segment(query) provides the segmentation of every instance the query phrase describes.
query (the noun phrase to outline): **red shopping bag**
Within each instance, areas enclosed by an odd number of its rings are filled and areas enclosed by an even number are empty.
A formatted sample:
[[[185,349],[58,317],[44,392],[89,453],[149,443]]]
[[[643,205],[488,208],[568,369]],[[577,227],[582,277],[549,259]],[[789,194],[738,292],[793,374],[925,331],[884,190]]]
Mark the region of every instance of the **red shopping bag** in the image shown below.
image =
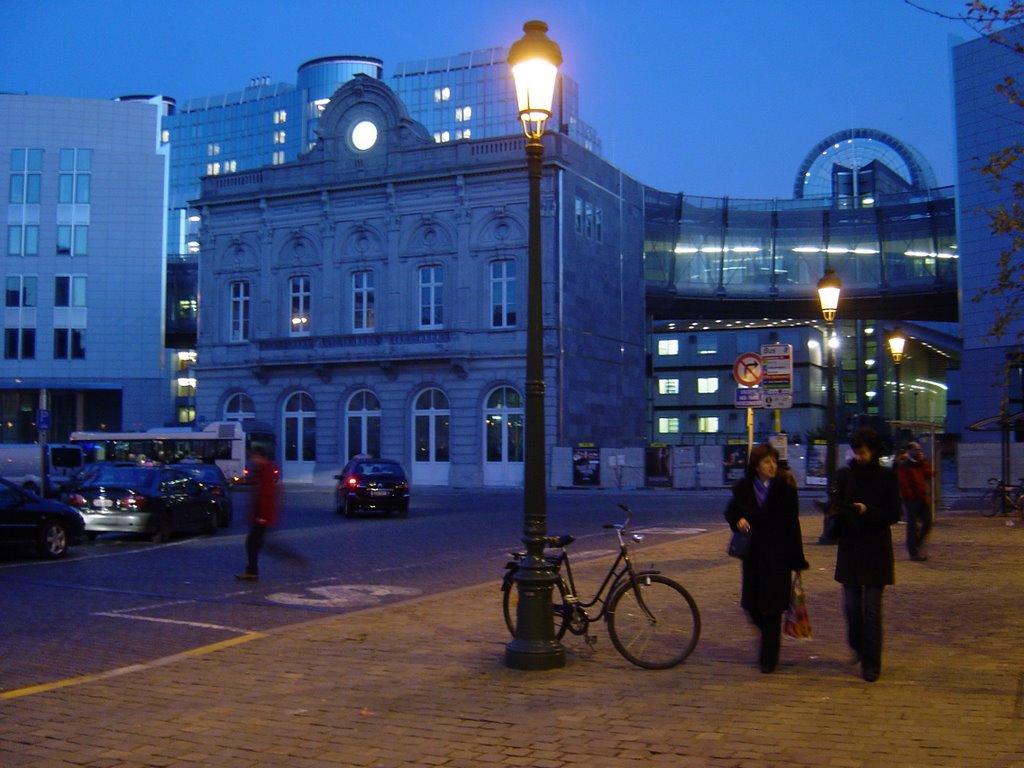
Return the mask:
[[[802,585],[801,575],[797,573],[793,580],[790,601],[784,620],[783,631],[785,636],[795,639],[812,639],[812,632],[807,607],[806,595]]]

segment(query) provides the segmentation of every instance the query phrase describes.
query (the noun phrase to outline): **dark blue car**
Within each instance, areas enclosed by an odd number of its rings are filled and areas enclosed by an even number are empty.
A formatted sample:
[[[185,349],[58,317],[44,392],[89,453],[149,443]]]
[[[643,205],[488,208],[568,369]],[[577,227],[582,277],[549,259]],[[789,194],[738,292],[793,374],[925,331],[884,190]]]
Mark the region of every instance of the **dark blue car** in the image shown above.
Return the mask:
[[[0,542],[26,544],[34,547],[42,557],[57,558],[64,556],[68,546],[81,540],[84,532],[84,520],[79,513],[68,505],[52,500],[45,499],[24,490],[9,481],[0,478]]]

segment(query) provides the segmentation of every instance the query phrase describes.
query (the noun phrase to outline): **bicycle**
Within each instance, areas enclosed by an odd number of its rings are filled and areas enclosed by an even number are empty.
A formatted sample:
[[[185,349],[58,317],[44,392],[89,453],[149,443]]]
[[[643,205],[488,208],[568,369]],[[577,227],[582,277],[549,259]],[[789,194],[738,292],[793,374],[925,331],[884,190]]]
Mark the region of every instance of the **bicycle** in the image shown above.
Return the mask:
[[[559,575],[554,587],[557,592],[553,604],[556,638],[561,639],[567,631],[584,637],[591,646],[597,637],[587,635],[588,625],[602,619],[606,621],[610,638],[617,651],[630,662],[646,669],[666,669],[682,663],[693,651],[698,641],[701,628],[700,614],[695,601],[682,585],[654,570],[636,570],[630,557],[628,538],[624,535],[631,518],[631,509],[619,503],[626,516],[625,522],[603,525],[604,529],[615,529],[619,551],[593,598],[587,603],[579,597],[569,558],[568,546],[576,540],[572,535],[546,537],[544,546],[559,550],[544,556]],[[504,618],[510,633],[515,637],[518,590],[514,577],[526,552],[512,552],[502,583]],[[642,540],[642,536],[632,533],[629,537],[635,542]],[[599,604],[597,613],[588,612]]]
[[[1017,484],[1005,483],[1000,478],[988,478],[989,484],[995,486],[985,491],[982,497],[981,514],[985,517],[992,517],[998,514],[1008,516],[1014,511],[1024,520],[1024,477]]]

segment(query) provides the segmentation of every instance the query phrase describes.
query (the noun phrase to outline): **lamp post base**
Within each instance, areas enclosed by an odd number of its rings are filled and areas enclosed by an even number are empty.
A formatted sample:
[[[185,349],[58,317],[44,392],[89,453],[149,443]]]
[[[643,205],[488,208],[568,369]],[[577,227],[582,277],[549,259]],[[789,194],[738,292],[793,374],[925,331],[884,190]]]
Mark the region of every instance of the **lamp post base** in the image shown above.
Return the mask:
[[[505,664],[508,668],[529,671],[540,671],[561,668],[565,666],[565,650],[556,640],[549,643],[514,640],[506,646]]]

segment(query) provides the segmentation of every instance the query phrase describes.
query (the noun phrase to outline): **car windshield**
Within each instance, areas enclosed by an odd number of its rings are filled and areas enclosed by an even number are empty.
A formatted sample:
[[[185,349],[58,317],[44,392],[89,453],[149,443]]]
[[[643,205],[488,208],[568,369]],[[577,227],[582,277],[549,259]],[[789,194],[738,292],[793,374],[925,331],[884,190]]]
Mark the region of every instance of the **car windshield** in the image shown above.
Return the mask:
[[[217,483],[221,481],[216,466],[206,465],[173,465],[173,468],[180,470],[201,481],[207,483]]]
[[[358,474],[362,475],[377,476],[394,477],[398,478],[402,477],[402,471],[400,467],[392,464],[372,463],[360,464],[357,470]]]
[[[154,470],[138,467],[102,467],[94,476],[87,479],[86,484],[90,486],[139,487],[150,485],[155,475]]]

